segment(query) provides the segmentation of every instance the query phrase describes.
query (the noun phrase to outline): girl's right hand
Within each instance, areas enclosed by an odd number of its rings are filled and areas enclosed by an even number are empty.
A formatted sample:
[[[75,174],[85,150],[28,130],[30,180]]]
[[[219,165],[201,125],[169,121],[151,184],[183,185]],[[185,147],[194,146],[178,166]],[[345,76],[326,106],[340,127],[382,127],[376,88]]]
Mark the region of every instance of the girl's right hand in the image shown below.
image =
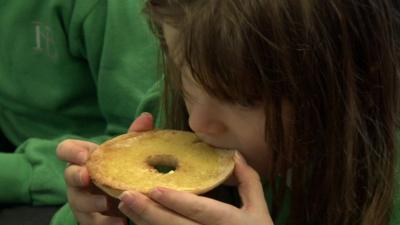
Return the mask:
[[[67,186],[67,192],[69,205],[73,212],[75,217],[80,225],[102,225],[127,224],[127,219],[116,212],[116,208],[111,206],[116,204],[111,204],[111,197],[107,196],[99,191],[93,191],[97,189],[93,185],[90,180],[89,174],[85,165],[86,161],[91,153],[97,148],[97,144],[91,142],[78,140],[65,140],[58,145],[57,150],[57,156],[62,160],[68,162],[68,166],[65,170],[64,176]],[[153,129],[153,118],[151,114],[147,113],[143,113],[134,121],[129,129],[129,131],[139,132]]]

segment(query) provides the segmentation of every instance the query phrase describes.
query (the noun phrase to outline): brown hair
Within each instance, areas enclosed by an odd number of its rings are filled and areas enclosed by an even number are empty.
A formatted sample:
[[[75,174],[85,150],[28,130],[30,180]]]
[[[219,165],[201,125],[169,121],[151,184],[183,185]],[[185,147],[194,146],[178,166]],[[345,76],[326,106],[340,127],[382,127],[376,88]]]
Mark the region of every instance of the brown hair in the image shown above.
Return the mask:
[[[251,106],[259,102],[265,103],[266,123],[266,140],[273,152],[274,169],[270,172],[272,177],[279,176],[286,180],[287,169],[291,170],[291,212],[289,224],[316,224],[333,225],[354,224],[373,225],[389,223],[395,186],[394,175],[396,162],[395,137],[396,121],[399,111],[399,46],[397,13],[394,9],[394,0],[244,0],[148,0],[145,11],[150,17],[155,30],[164,44],[161,23],[166,23],[178,29],[181,46],[182,59],[190,68],[194,78],[211,95],[222,100],[247,106]],[[168,125],[173,128],[187,129],[185,108],[183,104],[179,69],[165,56],[167,70],[165,96]],[[282,121],[282,103],[287,100],[292,108],[291,128],[290,135],[284,128]],[[271,209],[273,217],[280,210],[282,189],[277,188]],[[164,52],[169,50],[163,45]]]

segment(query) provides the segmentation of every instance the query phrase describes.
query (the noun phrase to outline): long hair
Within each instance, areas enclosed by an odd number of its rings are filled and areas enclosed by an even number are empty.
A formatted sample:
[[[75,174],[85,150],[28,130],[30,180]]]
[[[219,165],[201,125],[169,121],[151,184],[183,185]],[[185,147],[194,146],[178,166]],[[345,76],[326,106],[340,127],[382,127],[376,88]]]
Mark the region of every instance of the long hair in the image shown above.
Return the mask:
[[[165,92],[165,102],[167,126],[179,129],[188,129],[186,122],[187,114],[183,105],[179,66],[168,58],[168,49],[163,38],[161,23],[167,23],[179,31],[177,39],[183,62],[189,67],[195,80],[211,95],[221,100],[250,107],[258,102],[264,103],[266,118],[265,126],[266,142],[272,148],[273,166],[270,175],[291,181],[291,212],[288,224],[327,225],[361,224],[366,225],[384,225],[389,223],[395,187],[394,175],[396,162],[395,133],[399,108],[399,30],[394,0],[216,0],[148,0],[145,10],[163,48],[166,69]],[[274,185],[274,201],[270,206],[273,218],[279,213],[282,205],[282,185]],[[286,129],[282,119],[284,102],[288,102],[291,110],[289,122],[290,129]]]

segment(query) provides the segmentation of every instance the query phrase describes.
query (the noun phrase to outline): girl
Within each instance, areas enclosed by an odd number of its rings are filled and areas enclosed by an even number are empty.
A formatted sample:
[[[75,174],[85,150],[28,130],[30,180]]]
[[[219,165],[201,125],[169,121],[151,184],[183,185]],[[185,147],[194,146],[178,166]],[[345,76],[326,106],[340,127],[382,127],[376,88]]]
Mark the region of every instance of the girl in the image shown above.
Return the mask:
[[[396,180],[400,179],[396,162],[395,134],[399,105],[399,73],[397,12],[394,11],[394,0],[312,0],[304,1],[282,0],[148,0],[146,9],[163,49],[166,69],[165,98],[167,127],[178,129],[191,129],[206,142],[219,147],[238,149],[244,158],[238,156],[235,172],[241,201],[235,201],[235,194],[230,191],[232,202],[220,196],[221,192],[214,194],[218,200],[157,188],[148,196],[126,191],[121,197],[120,210],[138,224],[274,224],[340,225],[347,224],[380,225],[399,224],[399,197],[396,198]],[[268,197],[268,209],[257,174],[258,174]]]

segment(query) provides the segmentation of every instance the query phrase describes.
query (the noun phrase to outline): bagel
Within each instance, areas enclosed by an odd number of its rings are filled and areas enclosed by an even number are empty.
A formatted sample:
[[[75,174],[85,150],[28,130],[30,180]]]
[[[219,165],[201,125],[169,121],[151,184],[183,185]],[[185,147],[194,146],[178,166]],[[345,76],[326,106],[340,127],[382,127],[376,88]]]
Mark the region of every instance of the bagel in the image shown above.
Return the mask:
[[[214,188],[227,179],[234,169],[234,151],[232,150],[215,148],[203,142],[192,132],[172,130],[153,130],[144,132],[132,132],[118,136],[103,143],[90,156],[86,164],[90,177],[95,185],[108,194],[116,198],[126,190],[134,190],[142,193],[147,194],[156,187],[164,187],[180,191],[184,191],[199,194],[204,193]]]

